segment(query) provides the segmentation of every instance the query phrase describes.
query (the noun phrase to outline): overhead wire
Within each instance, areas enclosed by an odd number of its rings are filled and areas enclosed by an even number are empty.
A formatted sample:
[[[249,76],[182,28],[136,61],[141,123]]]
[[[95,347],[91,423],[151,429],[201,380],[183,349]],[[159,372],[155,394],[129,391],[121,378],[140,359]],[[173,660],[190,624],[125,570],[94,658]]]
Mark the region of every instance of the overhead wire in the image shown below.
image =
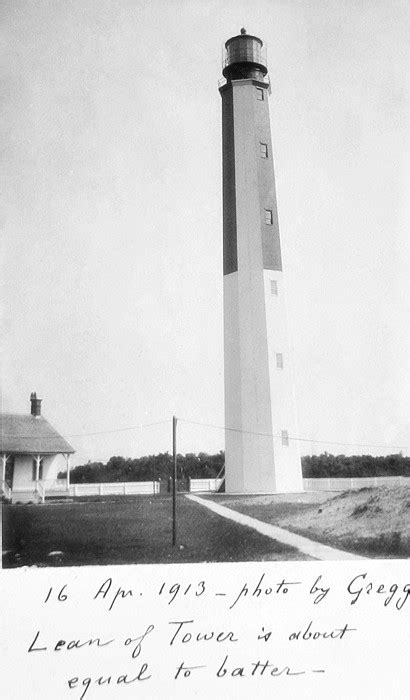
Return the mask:
[[[300,442],[347,447],[360,447],[384,449],[408,450],[410,447],[384,444],[343,442],[332,440],[327,440],[287,435],[288,439]],[[96,436],[124,432],[172,423],[172,419],[164,420],[124,427],[91,432],[77,433],[61,436],[67,439]],[[281,439],[283,435],[273,433],[248,430],[182,418],[178,417],[178,421],[183,423],[222,430],[226,431],[272,438],[277,439]],[[21,439],[33,439],[34,435],[12,435],[3,433],[2,437]],[[55,439],[55,436],[41,436],[41,440],[51,439]]]
[[[360,443],[356,443],[340,442],[332,440],[319,440],[315,438],[308,438],[288,435],[288,439],[302,442],[306,442],[320,444],[330,444],[339,446],[354,447],[358,447],[381,448],[406,450],[410,449],[408,446],[389,445],[385,444],[381,445]],[[236,432],[240,433],[277,438],[282,438],[282,434],[268,433],[241,429],[214,424],[188,420],[183,418],[178,418],[178,420],[186,423],[219,429],[226,431]]]
[[[155,422],[120,428],[111,429],[87,433],[82,433],[72,434],[61,436],[66,439],[70,438],[83,437],[87,437],[99,435],[129,431],[134,430],[160,425],[172,422],[172,419],[166,419],[168,420],[157,421]],[[24,439],[33,439],[34,435],[12,435],[3,433],[1,437]],[[50,436],[41,436],[41,439],[55,439],[55,435]]]

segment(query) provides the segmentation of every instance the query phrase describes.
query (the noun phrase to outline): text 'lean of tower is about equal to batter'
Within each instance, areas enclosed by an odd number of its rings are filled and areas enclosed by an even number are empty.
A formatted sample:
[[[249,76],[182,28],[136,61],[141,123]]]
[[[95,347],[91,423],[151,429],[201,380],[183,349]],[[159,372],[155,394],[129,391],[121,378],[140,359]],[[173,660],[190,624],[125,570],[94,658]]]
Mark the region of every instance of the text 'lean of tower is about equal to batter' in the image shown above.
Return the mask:
[[[267,64],[261,40],[241,30],[240,34],[229,39],[225,45],[223,72],[226,83],[220,87],[222,102],[223,166],[223,238],[224,306],[225,436],[226,490],[231,493],[267,493],[301,491],[303,487],[300,456],[297,441],[295,410],[286,318],[281,251],[276,198],[269,113],[269,84],[266,79]]]

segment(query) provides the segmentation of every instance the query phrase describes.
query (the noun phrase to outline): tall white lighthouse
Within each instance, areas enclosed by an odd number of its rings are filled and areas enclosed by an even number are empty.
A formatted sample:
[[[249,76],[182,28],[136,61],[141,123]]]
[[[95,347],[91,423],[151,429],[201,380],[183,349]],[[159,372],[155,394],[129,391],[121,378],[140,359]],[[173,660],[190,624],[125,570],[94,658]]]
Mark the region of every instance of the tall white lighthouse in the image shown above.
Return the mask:
[[[270,90],[266,79],[267,67],[261,40],[242,29],[241,34],[226,41],[223,71],[226,82],[220,89],[222,100],[223,166],[223,245],[224,291],[225,447],[226,491],[243,493],[301,491],[303,487],[300,457],[297,443],[292,437],[297,436],[286,319],[281,252],[274,175],[268,101]]]

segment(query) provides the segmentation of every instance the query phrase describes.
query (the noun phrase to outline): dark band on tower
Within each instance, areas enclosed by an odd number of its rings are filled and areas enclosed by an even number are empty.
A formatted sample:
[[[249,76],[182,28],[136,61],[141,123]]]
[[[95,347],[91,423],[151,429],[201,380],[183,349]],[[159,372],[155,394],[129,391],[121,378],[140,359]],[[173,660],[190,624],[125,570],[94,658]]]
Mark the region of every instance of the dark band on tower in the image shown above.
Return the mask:
[[[255,159],[258,164],[258,177],[260,184],[260,221],[263,261],[263,268],[269,270],[282,270],[282,263],[273,165],[272,148],[270,129],[266,129],[266,120],[259,116],[263,109],[268,112],[268,101],[269,84],[265,79],[267,72],[266,60],[263,54],[263,44],[259,38],[249,35],[242,29],[241,34],[228,40],[225,45],[226,53],[223,70],[223,74],[227,82],[219,89],[222,97],[223,151],[223,264],[224,275],[238,271],[236,204],[238,196],[247,196],[243,193],[238,194],[236,190],[235,163],[235,139],[234,96],[232,81],[250,80],[255,87],[254,100],[254,121],[249,123],[249,137],[255,141]]]

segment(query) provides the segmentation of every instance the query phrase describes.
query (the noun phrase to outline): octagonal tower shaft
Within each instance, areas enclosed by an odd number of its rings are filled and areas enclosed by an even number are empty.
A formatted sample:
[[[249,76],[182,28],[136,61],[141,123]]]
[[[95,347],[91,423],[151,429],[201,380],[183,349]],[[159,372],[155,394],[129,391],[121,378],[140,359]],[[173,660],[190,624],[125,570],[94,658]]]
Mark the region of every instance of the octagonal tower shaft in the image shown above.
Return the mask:
[[[226,54],[223,70],[227,83],[220,88],[222,100],[223,172],[224,354],[225,384],[225,460],[226,490],[230,492],[257,493],[301,491],[303,487],[300,457],[297,442],[291,438],[297,435],[287,329],[280,241],[273,164],[268,100],[269,86],[265,79],[267,69],[260,39],[242,33],[226,42]]]

